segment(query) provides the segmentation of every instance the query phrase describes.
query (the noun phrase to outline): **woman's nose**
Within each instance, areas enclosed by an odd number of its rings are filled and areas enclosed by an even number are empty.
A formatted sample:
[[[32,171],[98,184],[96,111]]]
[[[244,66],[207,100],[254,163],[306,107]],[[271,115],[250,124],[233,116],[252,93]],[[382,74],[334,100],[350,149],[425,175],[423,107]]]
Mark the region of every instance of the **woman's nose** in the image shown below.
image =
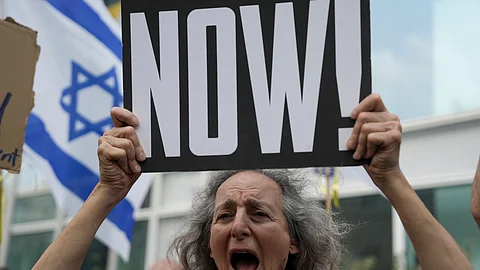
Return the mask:
[[[232,230],[231,234],[235,239],[240,240],[247,238],[251,235],[251,232],[249,227],[249,223],[248,216],[245,212],[246,211],[237,211],[234,221],[233,220]]]

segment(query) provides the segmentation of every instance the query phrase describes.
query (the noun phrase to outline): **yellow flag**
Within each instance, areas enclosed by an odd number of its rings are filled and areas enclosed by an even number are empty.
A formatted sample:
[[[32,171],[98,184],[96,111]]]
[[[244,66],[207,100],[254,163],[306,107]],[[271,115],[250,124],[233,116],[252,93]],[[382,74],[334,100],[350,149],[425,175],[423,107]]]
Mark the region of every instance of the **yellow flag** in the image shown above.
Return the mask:
[[[113,17],[118,20],[120,15],[121,9],[121,1],[118,0],[118,1],[108,4],[108,8]]]

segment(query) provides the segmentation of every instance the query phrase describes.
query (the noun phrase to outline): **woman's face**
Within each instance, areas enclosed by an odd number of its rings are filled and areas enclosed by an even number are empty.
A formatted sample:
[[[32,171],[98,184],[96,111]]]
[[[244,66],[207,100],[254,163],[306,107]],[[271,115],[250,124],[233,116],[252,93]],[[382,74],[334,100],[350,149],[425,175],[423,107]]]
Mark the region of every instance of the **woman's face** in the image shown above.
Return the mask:
[[[271,179],[261,174],[254,172],[243,172],[235,175],[226,180],[217,191],[213,221],[211,229],[210,247],[211,251],[210,255],[214,260],[219,270],[236,269],[240,270],[261,269],[274,270],[285,269],[289,254],[298,253],[298,249],[290,237],[287,223],[282,210],[283,195],[278,184]]]

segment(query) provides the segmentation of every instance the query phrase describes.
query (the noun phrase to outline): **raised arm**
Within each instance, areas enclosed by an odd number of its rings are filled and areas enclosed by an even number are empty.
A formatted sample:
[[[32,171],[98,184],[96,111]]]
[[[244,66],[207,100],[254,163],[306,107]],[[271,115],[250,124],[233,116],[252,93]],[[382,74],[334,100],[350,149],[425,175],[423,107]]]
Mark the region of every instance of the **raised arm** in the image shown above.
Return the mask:
[[[368,173],[376,185],[385,195],[396,210],[412,242],[421,266],[423,270],[474,269],[454,239],[433,216],[422,202],[401,171],[399,165],[399,156],[402,133],[401,125],[397,116],[389,113],[380,96],[376,94],[372,94],[361,102],[352,112],[351,117],[357,120],[351,137],[347,145],[348,149],[355,150],[354,159],[371,159],[370,164],[365,166]]]
[[[107,132],[99,139],[98,152],[100,175],[100,180],[77,214],[50,246],[46,250],[33,268],[41,270],[79,269],[99,227],[114,207],[118,203],[124,198],[140,175],[140,167],[138,162],[146,159],[133,127],[138,125],[138,120],[133,113],[121,108],[112,108],[111,115],[115,127]]]
[[[471,211],[472,215],[479,227],[480,229],[480,159],[478,165],[477,169],[472,186],[472,194],[471,207]]]

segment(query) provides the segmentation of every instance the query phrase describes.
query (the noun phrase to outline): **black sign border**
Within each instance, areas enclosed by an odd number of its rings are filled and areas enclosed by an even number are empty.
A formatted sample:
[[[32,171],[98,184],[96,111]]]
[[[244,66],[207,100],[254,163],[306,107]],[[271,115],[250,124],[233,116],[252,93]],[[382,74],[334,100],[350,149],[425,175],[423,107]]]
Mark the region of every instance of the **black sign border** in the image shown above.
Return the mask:
[[[353,159],[353,151],[338,151],[338,137],[338,133],[330,131],[327,136],[320,130],[318,126],[322,127],[321,120],[317,119],[315,143],[319,137],[336,143],[328,147],[337,148],[337,151],[328,156],[322,155],[321,151],[315,150],[311,153],[288,153],[290,157],[282,153],[291,151],[291,136],[288,118],[288,109],[285,110],[281,154],[262,155],[254,156],[242,149],[240,143],[241,139],[248,141],[255,140],[258,146],[258,134],[256,138],[242,134],[241,121],[239,119],[239,149],[233,154],[229,156],[199,157],[193,155],[188,149],[188,133],[181,131],[181,157],[175,158],[165,158],[154,107],[152,103],[152,157],[141,163],[143,172],[198,171],[209,171],[231,169],[248,169],[299,168],[341,166],[356,166],[369,163],[368,159],[358,161]],[[232,8],[237,16],[237,28],[241,25],[238,7],[252,4],[267,5],[285,2],[293,2],[295,7],[302,5],[308,5],[308,0],[281,1],[267,0],[240,0],[224,2],[220,6],[217,0],[208,0],[204,1],[192,0],[162,1],[134,0],[122,0],[122,23],[124,98],[124,107],[132,111],[132,88],[130,48],[130,30],[129,13],[134,12],[144,12],[159,15],[157,11],[179,9],[179,45],[185,50],[180,52],[180,63],[186,60],[186,20],[182,20],[182,14],[186,17],[185,10],[181,8],[187,5],[194,5],[198,8],[206,8],[226,6]],[[328,112],[337,111],[331,115],[321,114],[326,118],[337,118],[338,126],[329,128],[336,129],[353,127],[354,123],[353,119],[340,117],[339,104],[328,104],[328,100],[338,100],[338,93],[336,83],[335,66],[331,65],[329,69],[324,65],[318,111],[319,116],[323,110]],[[371,71],[370,0],[357,0],[361,2],[362,75],[360,101],[371,93],[372,84]],[[186,67],[180,67],[181,79],[180,84],[181,92],[181,130],[188,130],[188,109],[182,106],[188,103],[186,94],[182,94],[186,80]],[[334,0],[330,0],[330,8],[328,22],[325,55],[335,51],[335,43],[331,39],[334,35]],[[152,15],[147,21],[152,39],[158,36],[158,21],[152,24]],[[304,50],[299,46],[301,77],[303,81]],[[157,62],[159,64],[158,47],[158,41],[151,40],[156,54]],[[246,108],[240,108],[242,96],[240,92],[241,87],[239,84],[238,93],[239,112]],[[242,157],[241,162],[249,164],[236,164],[232,160],[232,156]],[[270,77],[271,56],[266,53],[268,73]],[[243,33],[237,30],[237,43],[243,43]],[[297,25],[297,36],[299,31],[307,32]],[[237,65],[245,64],[239,58]],[[162,9],[157,8],[159,2],[163,5]],[[250,111],[254,108],[252,99]],[[268,47],[268,37],[264,41]],[[244,50],[244,46],[237,51]],[[296,15],[296,21],[300,18]]]

